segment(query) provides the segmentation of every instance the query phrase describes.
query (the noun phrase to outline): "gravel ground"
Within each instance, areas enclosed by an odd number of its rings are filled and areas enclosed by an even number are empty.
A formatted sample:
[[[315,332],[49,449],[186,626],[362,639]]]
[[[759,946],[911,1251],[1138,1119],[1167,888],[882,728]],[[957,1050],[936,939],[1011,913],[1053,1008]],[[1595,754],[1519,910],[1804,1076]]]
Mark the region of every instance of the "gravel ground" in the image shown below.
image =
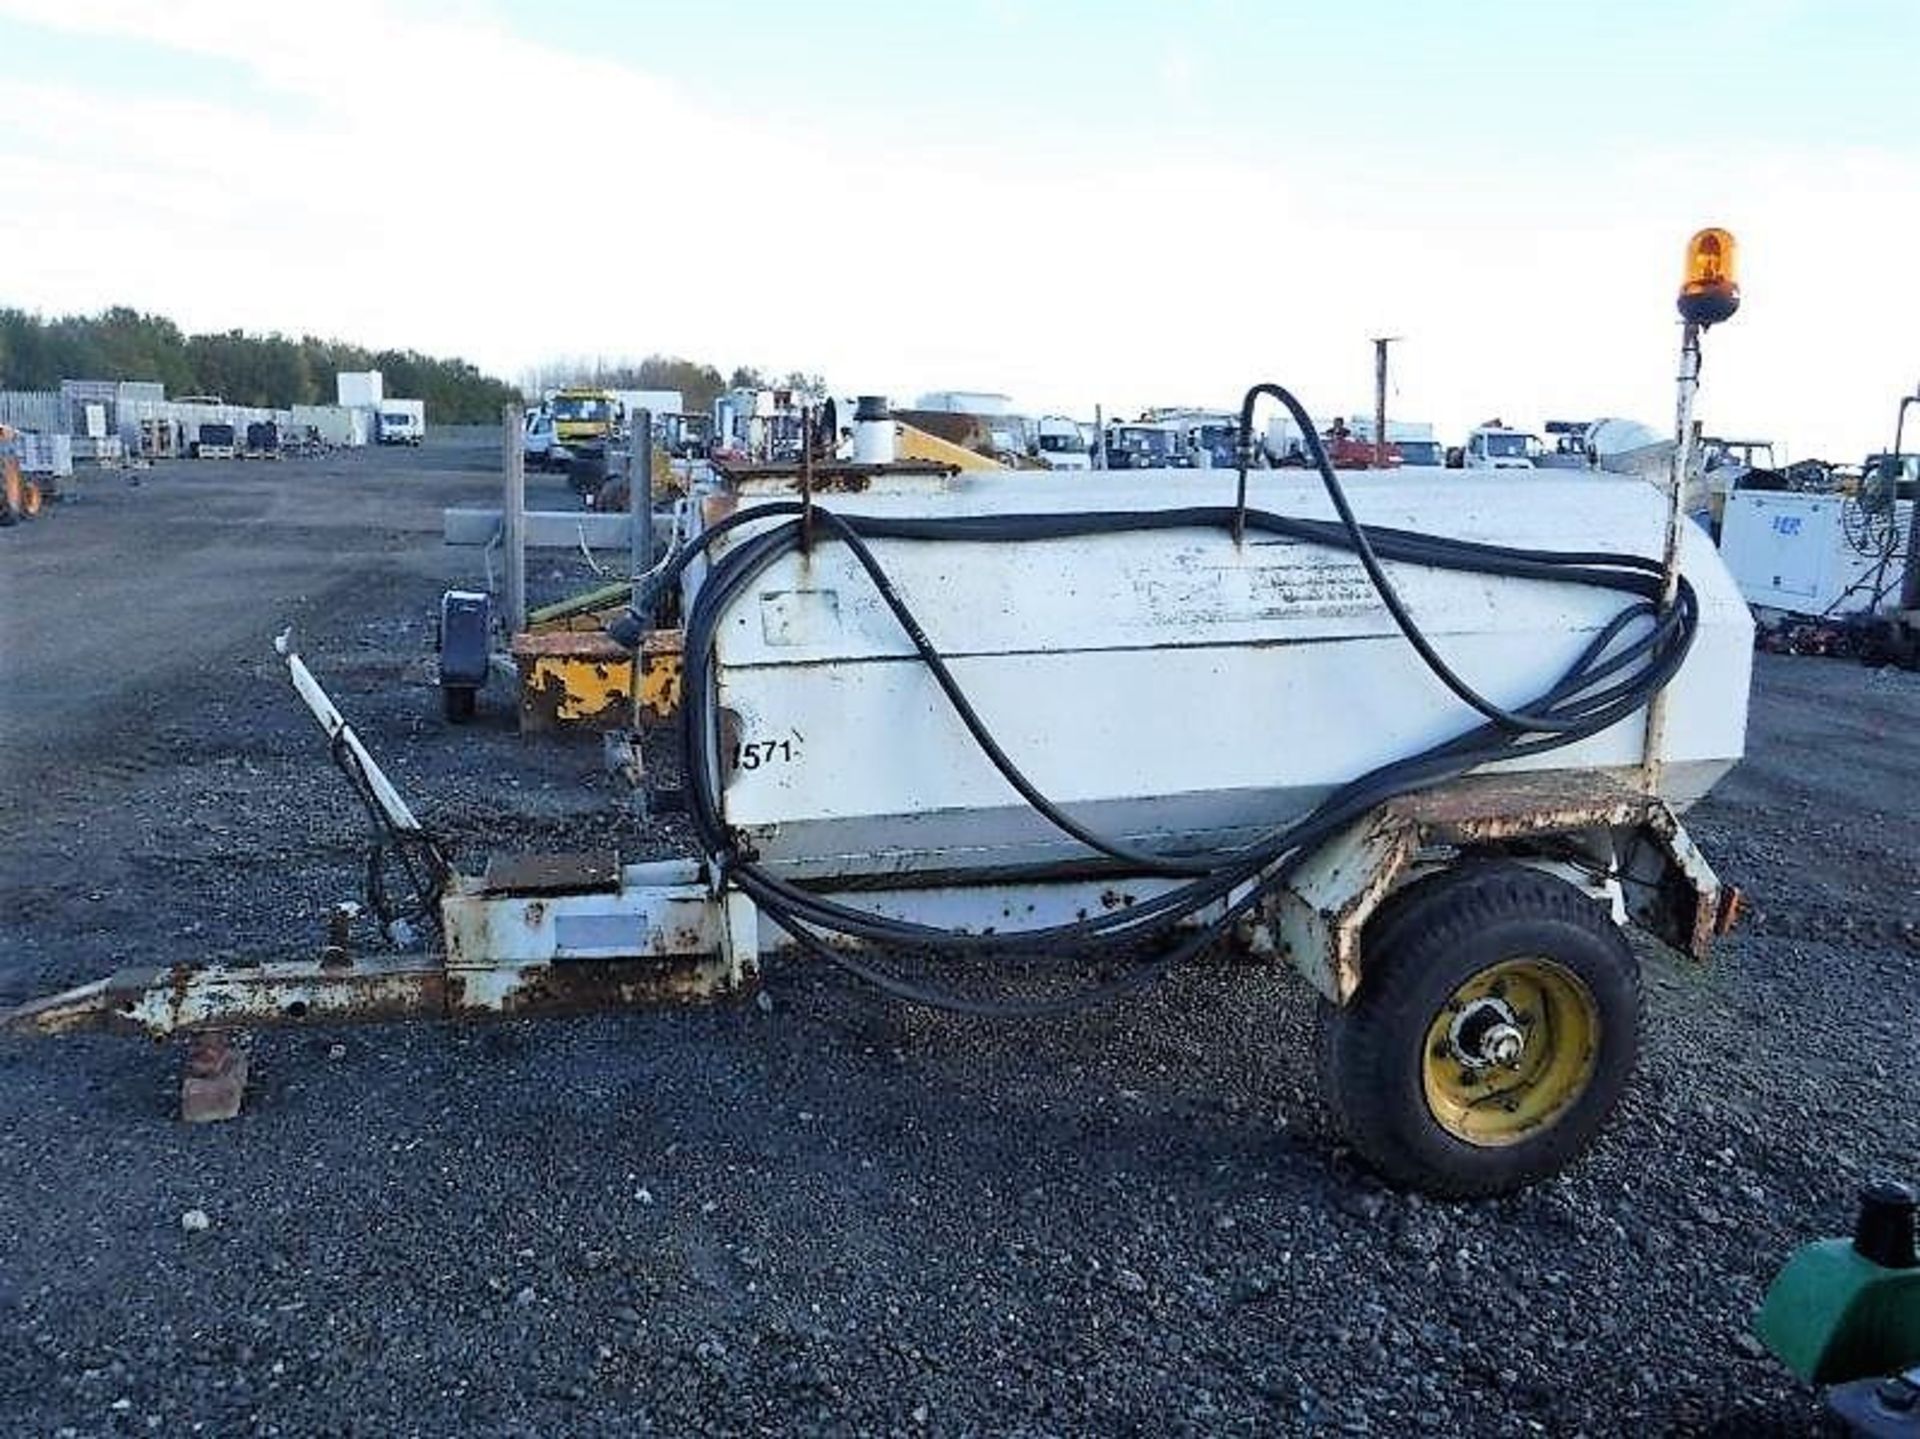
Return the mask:
[[[0,1041],[0,1422],[6,1434],[510,1434],[767,1431],[901,1433],[1798,1433],[1816,1424],[1814,1399],[1745,1335],[1767,1279],[1793,1243],[1847,1226],[1855,1184],[1871,1173],[1919,1174],[1920,678],[1820,660],[1760,658],[1749,759],[1692,819],[1707,854],[1753,897],[1754,915],[1705,970],[1646,950],[1651,1025],[1643,1067],[1609,1136],[1565,1177],[1510,1200],[1454,1207],[1381,1190],[1339,1148],[1313,1087],[1308,995],[1284,975],[1228,964],[1194,967],[1148,996],[1072,1020],[989,1025],[896,1008],[837,976],[794,964],[770,973],[768,1005],[486,1028],[394,1027],[259,1035],[247,1113],[228,1126],[176,1124],[176,1058],[126,1040]],[[267,465],[186,465],[94,478],[45,522],[0,535],[0,1004],[136,963],[311,951],[328,903],[356,893],[361,829],[310,722],[278,677],[266,641],[292,619],[310,662],[419,808],[476,863],[487,851],[617,844],[629,857],[671,851],[676,836],[617,817],[593,741],[518,740],[496,690],[472,730],[445,730],[426,666],[427,614],[444,582],[476,575],[478,555],[439,546],[438,508],[491,497],[493,455],[450,445]]]

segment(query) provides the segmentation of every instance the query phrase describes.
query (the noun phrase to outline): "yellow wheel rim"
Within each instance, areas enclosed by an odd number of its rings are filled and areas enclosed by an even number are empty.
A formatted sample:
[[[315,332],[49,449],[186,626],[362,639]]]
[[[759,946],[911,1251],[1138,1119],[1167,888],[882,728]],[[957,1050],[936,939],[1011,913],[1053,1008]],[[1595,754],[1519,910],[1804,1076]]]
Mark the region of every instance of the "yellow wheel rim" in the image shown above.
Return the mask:
[[[1453,1137],[1474,1145],[1496,1147],[1518,1142],[1558,1121],[1584,1093],[1594,1074],[1601,1035],[1598,1007],[1590,990],[1570,969],[1546,958],[1521,958],[1499,962],[1476,973],[1451,994],[1427,1026],[1422,1071],[1425,1100],[1435,1120]]]

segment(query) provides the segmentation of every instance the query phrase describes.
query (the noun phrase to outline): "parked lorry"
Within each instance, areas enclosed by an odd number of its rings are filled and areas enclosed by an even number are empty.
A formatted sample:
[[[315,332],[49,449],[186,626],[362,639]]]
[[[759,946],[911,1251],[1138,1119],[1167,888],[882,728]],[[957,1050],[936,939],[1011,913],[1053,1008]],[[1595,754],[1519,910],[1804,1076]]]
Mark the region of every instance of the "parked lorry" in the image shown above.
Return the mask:
[[[1443,467],[1445,462],[1444,447],[1436,437],[1432,423],[1417,421],[1388,419],[1386,429],[1390,464],[1402,467]],[[1349,417],[1348,426],[1354,441],[1363,446],[1372,446],[1374,438],[1374,418],[1368,414]]]
[[[663,389],[630,389],[609,390],[617,405],[617,423],[623,433],[630,432],[634,416],[643,410],[650,413],[657,437],[667,416],[680,413],[685,407],[682,391]]]
[[[711,450],[715,458],[755,461],[790,460],[798,456],[801,445],[802,413],[793,391],[787,389],[741,387],[725,391],[713,401]]]
[[[547,400],[545,410],[552,423],[555,441],[565,448],[597,441],[605,442],[613,432],[618,416],[618,402],[609,390],[590,387],[574,387],[555,391]]]
[[[1034,455],[1050,468],[1058,470],[1091,470],[1092,464],[1089,443],[1080,426],[1073,420],[1062,415],[1041,416],[1034,425]]]
[[[525,463],[532,468],[543,470],[564,466],[570,457],[569,451],[556,440],[553,417],[545,406],[526,407],[523,417],[522,447]]]
[[[1014,412],[1013,402],[1010,396],[996,392],[939,391],[922,393],[911,408],[922,411],[936,411],[986,416],[1011,416]]]
[[[1458,451],[1459,463],[1456,468],[1479,469],[1534,469],[1536,459],[1542,452],[1541,442],[1534,434],[1509,427],[1501,420],[1495,419],[1475,428]]]
[[[668,413],[663,417],[661,442],[670,457],[684,459],[703,459],[708,456],[712,442],[713,429],[711,415],[684,413]]]
[[[1108,424],[1104,442],[1106,468],[1114,470],[1171,468],[1177,466],[1183,437],[1176,425],[1155,421],[1122,421]]]
[[[1206,409],[1161,407],[1147,409],[1142,415],[1142,420],[1171,426],[1176,436],[1175,453],[1172,462],[1180,467],[1227,468],[1235,463],[1238,434],[1238,417],[1230,412]]]
[[[1356,416],[1351,420],[1337,416],[1323,427],[1313,420],[1319,443],[1336,469],[1349,470],[1381,468],[1380,455],[1371,438],[1371,420]],[[1310,446],[1306,443],[1299,422],[1283,415],[1270,422],[1263,436],[1263,446],[1270,462],[1281,467],[1303,467],[1310,463]],[[1391,438],[1386,449],[1384,468],[1397,467],[1403,460]]]
[[[424,401],[415,399],[390,399],[382,400],[377,411],[377,440],[382,445],[405,445],[418,446],[423,442],[425,432]]]

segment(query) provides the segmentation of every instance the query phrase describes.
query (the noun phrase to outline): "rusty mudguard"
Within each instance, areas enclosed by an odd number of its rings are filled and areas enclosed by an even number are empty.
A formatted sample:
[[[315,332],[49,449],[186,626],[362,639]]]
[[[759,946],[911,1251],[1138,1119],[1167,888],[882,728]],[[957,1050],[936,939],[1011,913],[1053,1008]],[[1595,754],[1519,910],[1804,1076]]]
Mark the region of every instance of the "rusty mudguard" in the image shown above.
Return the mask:
[[[1325,997],[1344,1004],[1360,986],[1366,923],[1390,892],[1471,854],[1504,854],[1533,859],[1574,858],[1617,881],[1627,913],[1642,927],[1694,959],[1706,960],[1714,937],[1728,926],[1737,908],[1738,892],[1722,885],[1666,802],[1602,771],[1479,775],[1386,802],[1324,845],[1291,876],[1268,911],[1276,945]]]

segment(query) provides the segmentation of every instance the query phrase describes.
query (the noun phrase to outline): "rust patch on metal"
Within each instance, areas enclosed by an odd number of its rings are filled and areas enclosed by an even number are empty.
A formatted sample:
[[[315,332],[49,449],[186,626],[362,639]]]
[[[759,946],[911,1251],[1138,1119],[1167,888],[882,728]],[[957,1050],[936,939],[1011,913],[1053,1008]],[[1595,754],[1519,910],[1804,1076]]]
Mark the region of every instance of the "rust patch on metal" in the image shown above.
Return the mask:
[[[158,981],[165,972],[155,969],[128,971],[0,1011],[0,1032],[22,1035],[54,1036],[90,1030],[133,1035],[145,1034],[146,1028],[128,1015],[129,996],[145,992],[149,982]]]
[[[610,637],[599,631],[551,631],[515,634],[510,647],[520,674],[520,728],[531,734],[570,726],[601,730],[627,726],[633,659]]]
[[[1671,811],[1663,804],[1656,804],[1646,818],[1645,828],[1653,834],[1668,865],[1658,882],[1652,922],[1643,917],[1642,923],[1698,961],[1708,960],[1723,911],[1723,890],[1706,861]]]
[[[1367,855],[1378,844],[1382,858],[1371,869],[1366,883],[1327,919],[1332,948],[1330,960],[1342,1004],[1352,997],[1359,987],[1363,957],[1361,943],[1366,923],[1393,889],[1420,846],[1418,827],[1394,815],[1390,808],[1376,814],[1358,853]]]
[[[688,952],[679,956],[558,961],[542,964],[446,969],[435,955],[399,961],[367,959],[350,971],[325,971],[311,962],[128,971],[0,1014],[0,1027],[14,1033],[49,1035],[94,1029],[161,1038],[305,1023],[338,1024],[408,1020],[585,1013],[613,1008],[677,1006],[708,1002],[753,988],[735,977],[724,956],[705,950],[699,930],[681,923],[672,933]],[[200,1080],[202,1093],[189,1102],[209,1110],[236,1109],[245,1059],[215,1039],[199,1047],[189,1075]]]
[[[1659,801],[1604,774],[1555,772],[1546,774],[1472,776],[1436,789],[1396,799],[1385,806],[1387,812],[1416,824],[1431,842],[1468,846],[1500,840],[1579,829],[1637,823],[1646,820]]]
[[[850,493],[863,493],[871,487],[873,476],[867,473],[853,472],[819,472],[813,477],[812,488],[816,494]]]
[[[550,657],[612,664],[625,662],[627,654],[613,639],[602,632],[556,630],[541,632],[523,632],[514,636],[511,643],[511,652],[517,661]]]
[[[532,677],[522,685],[520,719],[522,732],[541,732],[572,726],[600,730],[625,728],[627,704],[623,687],[607,685],[605,701],[597,706],[581,703],[562,676],[548,672]]]
[[[813,494],[855,494],[867,491],[878,478],[890,476],[948,478],[961,472],[956,465],[933,461],[903,460],[885,464],[843,464],[813,465],[810,484]],[[736,485],[752,484],[756,493],[801,494],[805,477],[799,464],[726,464],[717,462],[715,467],[730,482]]]
[[[506,1018],[587,1014],[617,1008],[653,1008],[702,1004],[750,990],[754,985],[731,986],[724,961],[715,956],[691,963],[684,959],[567,960],[525,969],[518,982],[495,998],[478,989],[469,992],[469,978],[455,970],[448,974],[448,1003],[451,1011],[466,1015]]]
[[[1727,885],[1722,888],[1714,919],[1713,932],[1716,937],[1728,935],[1736,927],[1745,910],[1745,893],[1738,885]]]
[[[682,703],[684,659],[684,631],[677,629],[650,631],[644,636],[638,658],[640,667],[639,718],[643,724],[666,724],[674,719]]]

